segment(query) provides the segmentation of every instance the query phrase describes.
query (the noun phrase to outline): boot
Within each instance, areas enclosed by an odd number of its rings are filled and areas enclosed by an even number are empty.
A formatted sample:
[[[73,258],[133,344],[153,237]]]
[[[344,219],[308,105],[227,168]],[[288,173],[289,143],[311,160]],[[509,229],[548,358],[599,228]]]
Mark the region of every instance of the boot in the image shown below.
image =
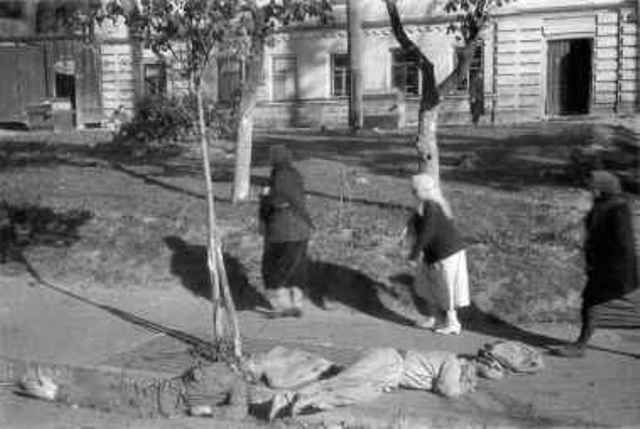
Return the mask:
[[[273,310],[268,316],[271,318],[292,317],[302,317],[302,311],[298,308],[294,306],[292,294],[291,290],[288,288],[279,288],[272,290],[268,290],[266,294],[268,300]]]
[[[456,310],[448,310],[446,314],[446,320],[444,325],[435,329],[435,332],[442,335],[460,335],[461,331],[461,325],[458,319]]]
[[[288,289],[284,288],[277,288],[277,289],[266,290],[266,297],[270,305],[275,312],[280,312],[291,308],[291,298]]]

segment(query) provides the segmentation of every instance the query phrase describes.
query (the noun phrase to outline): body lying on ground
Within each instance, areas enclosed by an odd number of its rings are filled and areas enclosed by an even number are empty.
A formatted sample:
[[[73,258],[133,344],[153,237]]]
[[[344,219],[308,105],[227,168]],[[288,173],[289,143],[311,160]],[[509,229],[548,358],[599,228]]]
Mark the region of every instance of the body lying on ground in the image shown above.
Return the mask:
[[[298,355],[287,362],[304,360],[309,367],[320,369],[325,367],[325,372],[316,371],[317,380],[291,388],[296,382],[295,377],[275,377],[271,377],[269,373],[273,369],[260,364],[264,359],[258,361],[252,368],[256,377],[266,381],[273,390],[269,392],[262,392],[264,402],[270,401],[269,419],[288,414],[293,415],[315,411],[321,411],[373,400],[383,393],[400,388],[425,390],[451,397],[457,397],[475,389],[476,383],[476,371],[472,362],[451,352],[443,351],[403,351],[392,348],[377,348],[366,351],[358,360],[335,375],[326,378],[322,375],[332,372],[325,359],[309,354],[304,357]],[[286,354],[286,349],[280,348],[269,353],[282,355]]]
[[[476,374],[489,378],[498,379],[505,373],[535,373],[543,368],[542,358],[539,352],[521,343],[510,341],[498,342],[484,346],[476,356],[466,357],[447,351],[405,351],[392,348],[377,348],[366,351],[351,365],[344,368],[317,354],[278,346],[266,353],[255,355],[241,362],[238,369],[222,362],[192,367],[179,376],[170,378],[150,378],[129,376],[124,373],[105,373],[97,371],[70,369],[63,371],[53,368],[34,373],[28,368],[20,370],[25,374],[20,381],[21,393],[66,404],[143,417],[189,415],[207,415],[220,418],[243,419],[251,409],[263,411],[270,419],[284,415],[293,415],[330,409],[374,400],[384,393],[400,388],[424,390],[452,398],[458,397],[474,390],[477,383]]]

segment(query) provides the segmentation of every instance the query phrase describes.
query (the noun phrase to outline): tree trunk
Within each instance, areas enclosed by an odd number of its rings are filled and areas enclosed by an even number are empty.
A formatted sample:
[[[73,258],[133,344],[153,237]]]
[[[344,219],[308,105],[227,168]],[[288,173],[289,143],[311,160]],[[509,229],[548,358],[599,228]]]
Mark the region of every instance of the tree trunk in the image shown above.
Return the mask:
[[[355,131],[363,128],[364,115],[363,110],[363,70],[362,66],[363,44],[364,35],[362,30],[361,5],[361,0],[348,0],[347,8],[348,20],[348,48],[350,68],[349,120],[350,130]]]
[[[202,95],[202,89],[200,83],[196,82],[194,85],[196,96],[198,116],[198,128],[200,136],[206,188],[206,193],[208,216],[207,262],[212,290],[211,290],[213,325],[213,334],[214,344],[222,337],[223,333],[220,293],[220,288],[218,266],[216,254],[216,229],[215,210],[212,184],[208,142],[207,140]]]
[[[220,273],[222,289],[222,295],[223,295],[226,307],[228,319],[227,321],[231,324],[231,328],[233,340],[233,345],[234,355],[239,359],[242,355],[242,346],[239,325],[237,315],[230,288],[224,262],[223,254],[220,244],[216,248],[216,257]]]
[[[426,109],[420,109],[419,114],[418,135],[416,145],[419,158],[419,171],[426,173],[435,179],[438,186],[440,177],[439,158],[439,154],[437,142],[437,131],[438,107],[436,106],[428,110]]]
[[[241,112],[239,120],[236,141],[234,183],[232,199],[233,203],[241,201],[248,200],[250,189],[251,162],[252,150],[253,116],[255,104],[255,94],[253,94],[251,103],[253,106],[248,108]]]
[[[393,33],[404,52],[416,54],[419,59],[419,64],[422,76],[422,90],[419,111],[419,129],[416,144],[418,155],[419,172],[423,172],[431,175],[439,186],[440,182],[439,155],[437,140],[437,130],[438,108],[440,101],[440,94],[450,92],[455,86],[461,74],[467,72],[480,31],[487,18],[487,1],[478,2],[481,12],[477,17],[477,25],[472,33],[468,34],[469,38],[459,58],[458,63],[452,73],[448,76],[437,86],[433,65],[414,42],[409,38],[403,27],[395,0],[385,0],[386,5]]]
[[[264,46],[261,40],[254,41],[257,50],[249,64],[247,75],[247,82],[244,83],[240,102],[239,113],[238,126],[236,138],[236,155],[234,175],[234,183],[232,195],[232,200],[234,203],[247,200],[249,196],[250,188],[251,161],[252,151],[252,137],[254,121],[254,114],[257,101],[257,89],[262,80],[262,72],[264,65]]]
[[[207,198],[208,214],[208,229],[207,262],[212,290],[211,294],[212,300],[213,334],[214,344],[218,343],[223,337],[225,330],[225,323],[229,323],[232,332],[234,356],[240,357],[242,353],[239,325],[225,267],[220,238],[216,236],[217,232],[213,191],[208,144],[206,133],[202,95],[202,88],[200,82],[196,82],[194,86],[196,93],[198,116],[198,127],[201,141]],[[225,319],[225,309],[227,314]],[[222,292],[220,287],[222,283]]]

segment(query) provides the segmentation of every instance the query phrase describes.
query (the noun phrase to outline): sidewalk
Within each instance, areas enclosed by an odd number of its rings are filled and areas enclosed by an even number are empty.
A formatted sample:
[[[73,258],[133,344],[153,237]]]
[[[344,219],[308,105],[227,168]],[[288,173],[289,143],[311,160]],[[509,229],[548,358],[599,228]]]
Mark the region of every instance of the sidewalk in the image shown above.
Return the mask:
[[[79,365],[103,365],[161,372],[171,376],[181,371],[190,363],[186,341],[209,339],[210,305],[181,288],[133,292],[88,290],[81,295],[92,299],[90,303],[43,286],[29,286],[27,277],[0,277],[3,298],[0,304],[0,355],[30,360],[39,360]],[[384,427],[394,422],[406,422],[406,427],[559,426],[629,426],[640,424],[640,360],[626,355],[590,349],[586,359],[574,360],[545,357],[546,369],[538,375],[510,377],[501,381],[481,381],[477,392],[453,402],[428,393],[401,391],[386,395],[374,402],[304,417],[306,421],[344,422],[365,427]],[[441,349],[474,354],[483,343],[502,337],[539,339],[529,331],[472,325],[460,337],[444,337],[410,327],[395,324],[343,308],[331,313],[312,308],[300,319],[267,320],[255,312],[241,312],[240,321],[247,353],[266,350],[277,344],[314,351],[340,363],[350,363],[362,349],[379,346],[432,350]],[[126,427],[111,424],[119,420],[86,410],[69,410],[16,397],[0,388],[0,418],[1,427],[45,427],[43,418],[51,422],[63,419],[70,428],[90,424],[94,427]],[[596,346],[628,353],[640,353],[640,334],[633,331],[626,333],[602,331],[594,340]],[[131,427],[205,427],[200,419],[181,419],[168,426],[164,422],[136,421]],[[537,327],[537,333],[561,339],[575,336],[575,327],[555,326]],[[167,336],[158,331],[172,329]]]

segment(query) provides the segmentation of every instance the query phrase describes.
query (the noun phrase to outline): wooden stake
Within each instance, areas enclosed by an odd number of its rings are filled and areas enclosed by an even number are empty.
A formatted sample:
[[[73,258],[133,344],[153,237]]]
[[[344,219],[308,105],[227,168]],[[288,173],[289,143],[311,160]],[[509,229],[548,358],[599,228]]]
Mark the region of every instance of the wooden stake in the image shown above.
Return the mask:
[[[233,340],[234,355],[238,358],[242,356],[242,348],[241,339],[238,320],[233,298],[231,294],[222,251],[219,245],[216,248],[216,254],[222,289],[222,300],[227,311],[228,322],[230,322]]]

